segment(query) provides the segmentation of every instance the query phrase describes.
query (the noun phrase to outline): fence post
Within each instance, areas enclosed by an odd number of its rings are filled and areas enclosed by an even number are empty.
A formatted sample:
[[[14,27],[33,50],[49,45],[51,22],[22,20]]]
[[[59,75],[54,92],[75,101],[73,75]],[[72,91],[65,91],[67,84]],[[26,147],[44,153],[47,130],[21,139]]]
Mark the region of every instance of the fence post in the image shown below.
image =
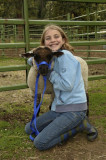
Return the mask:
[[[98,37],[97,30],[97,26],[95,26],[95,39],[96,41]],[[95,17],[95,21],[97,21],[97,6],[98,6],[96,2],[96,6]]]
[[[5,41],[5,32],[4,25],[1,25],[1,42],[4,43]],[[5,54],[4,49],[2,49],[2,56],[6,55]]]
[[[29,25],[28,12],[28,0],[24,0],[24,14],[23,12],[24,16],[25,23],[24,28],[24,39],[26,44],[25,51],[26,52],[30,50],[30,45],[29,32]],[[27,65],[26,74],[26,82],[27,80],[29,68],[28,65]],[[26,60],[26,65],[27,63],[27,62]]]
[[[89,11],[90,13],[90,8],[88,7],[90,7],[88,3],[88,6],[86,10],[87,16],[87,21],[90,21],[90,14]],[[90,40],[89,35],[89,30],[90,32],[89,27],[88,25],[87,28],[87,40],[89,41]],[[89,49],[87,56],[88,58],[90,55],[90,46],[88,46],[88,51]]]
[[[29,33],[29,26],[28,13],[28,0],[24,0],[24,13],[25,25],[25,29],[24,27],[25,31],[24,30],[25,34],[24,32],[25,36],[26,48],[26,50],[27,52],[30,48],[29,44],[30,46]]]
[[[70,21],[70,13],[67,13],[67,20]]]

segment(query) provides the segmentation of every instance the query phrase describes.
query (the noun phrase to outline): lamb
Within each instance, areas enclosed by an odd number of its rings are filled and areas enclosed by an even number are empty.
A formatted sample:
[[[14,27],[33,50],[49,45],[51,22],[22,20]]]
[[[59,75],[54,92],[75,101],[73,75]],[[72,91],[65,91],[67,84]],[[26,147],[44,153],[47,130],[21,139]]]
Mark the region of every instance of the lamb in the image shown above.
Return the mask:
[[[35,91],[35,85],[36,77],[38,73],[39,72],[40,72],[40,76],[38,84],[38,96],[37,103],[41,102],[40,101],[41,95],[43,91],[44,87],[43,76],[41,75],[47,75],[48,71],[48,66],[46,65],[42,65],[38,68],[40,69],[38,71],[37,66],[35,62],[36,61],[37,63],[41,63],[42,61],[46,61],[48,63],[52,60],[53,56],[57,56],[58,57],[62,55],[63,54],[65,53],[61,52],[54,52],[52,53],[51,49],[47,48],[49,47],[39,46],[41,47],[35,48],[30,52],[23,54],[20,55],[23,57],[27,57],[25,58],[33,57],[33,65],[30,69],[28,76],[28,82],[27,80],[28,84],[29,88],[30,88],[32,97],[34,97]],[[82,75],[84,81],[84,85],[87,97],[87,105],[89,106],[88,89],[88,66],[86,62],[86,61],[81,58],[77,56],[74,57],[79,61],[81,65],[81,69]],[[51,100],[53,100],[54,96],[53,87],[49,80],[47,80],[47,85],[45,94],[51,94]],[[52,69],[53,67],[53,62],[52,64]],[[89,108],[88,111],[89,113]]]

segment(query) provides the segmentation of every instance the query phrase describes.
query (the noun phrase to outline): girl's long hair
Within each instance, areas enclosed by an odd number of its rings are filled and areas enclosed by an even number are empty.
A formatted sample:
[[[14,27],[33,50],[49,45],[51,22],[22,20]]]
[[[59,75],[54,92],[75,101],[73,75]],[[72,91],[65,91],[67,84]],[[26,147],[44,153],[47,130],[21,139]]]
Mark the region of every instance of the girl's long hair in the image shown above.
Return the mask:
[[[74,53],[74,49],[69,43],[68,39],[66,35],[62,29],[62,28],[58,26],[53,24],[50,24],[46,26],[45,27],[42,34],[41,39],[41,43],[40,44],[41,46],[45,45],[45,35],[48,30],[51,29],[59,31],[62,37],[65,41],[65,42],[62,47],[61,49],[69,50],[70,52]]]

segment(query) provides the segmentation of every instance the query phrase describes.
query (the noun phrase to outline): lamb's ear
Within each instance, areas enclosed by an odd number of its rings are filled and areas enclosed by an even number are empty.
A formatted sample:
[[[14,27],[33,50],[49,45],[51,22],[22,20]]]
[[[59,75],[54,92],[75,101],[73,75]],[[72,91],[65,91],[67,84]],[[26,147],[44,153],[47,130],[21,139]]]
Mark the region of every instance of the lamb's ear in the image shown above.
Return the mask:
[[[58,57],[63,55],[64,53],[60,51],[56,51],[58,52],[53,52],[53,56],[54,56]]]
[[[21,54],[18,56],[25,58],[27,58],[34,57],[34,53],[32,52],[26,52],[28,53]]]

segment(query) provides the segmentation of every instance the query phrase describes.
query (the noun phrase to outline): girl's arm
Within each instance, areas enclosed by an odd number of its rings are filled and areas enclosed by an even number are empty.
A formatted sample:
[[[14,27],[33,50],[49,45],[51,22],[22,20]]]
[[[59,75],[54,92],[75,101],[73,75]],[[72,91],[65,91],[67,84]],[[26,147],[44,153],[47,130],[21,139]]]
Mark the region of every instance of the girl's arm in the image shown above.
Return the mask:
[[[27,63],[31,66],[33,66],[33,57],[30,57],[27,61]]]
[[[68,59],[65,60],[64,58],[66,57],[62,56],[61,61],[59,61],[59,73],[55,72],[57,71],[52,71],[49,78],[50,81],[53,85],[54,89],[60,90],[63,91],[70,91],[72,90],[77,77],[77,74],[80,74],[80,72],[79,70],[79,73],[77,73],[79,69],[80,70],[80,68],[81,70],[79,62]]]

